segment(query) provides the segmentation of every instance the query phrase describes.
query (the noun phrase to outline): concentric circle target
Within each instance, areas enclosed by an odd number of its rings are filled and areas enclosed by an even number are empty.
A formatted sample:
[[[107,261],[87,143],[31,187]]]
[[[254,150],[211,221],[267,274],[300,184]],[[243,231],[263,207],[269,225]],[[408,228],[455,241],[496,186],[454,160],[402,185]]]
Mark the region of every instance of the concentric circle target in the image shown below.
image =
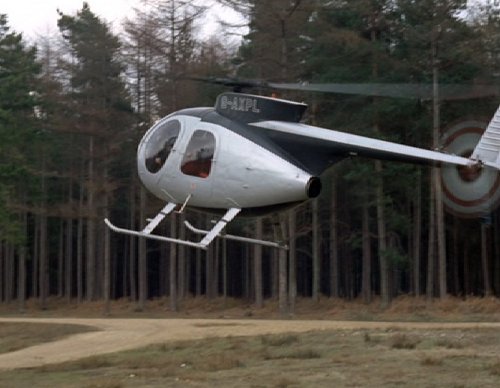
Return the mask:
[[[489,213],[500,203],[500,174],[492,168],[468,167],[445,165],[441,169],[441,177],[444,195],[443,199],[446,210],[460,217],[480,217]],[[480,121],[471,120],[463,121],[448,128],[441,139],[444,150],[448,153],[466,157],[470,156],[486,128],[487,124]]]

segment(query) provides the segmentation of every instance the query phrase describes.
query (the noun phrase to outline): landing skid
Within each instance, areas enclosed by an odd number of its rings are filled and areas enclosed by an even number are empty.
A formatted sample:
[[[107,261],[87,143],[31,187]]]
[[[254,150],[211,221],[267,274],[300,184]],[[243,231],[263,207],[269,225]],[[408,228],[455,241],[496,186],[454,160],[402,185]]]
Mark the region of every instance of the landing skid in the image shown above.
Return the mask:
[[[225,234],[218,234],[218,237],[226,239],[231,240],[249,243],[266,246],[283,249],[287,250],[288,246],[282,243],[256,239],[240,236]],[[186,227],[193,232],[199,234],[207,234],[211,232],[196,228],[187,221],[184,221]]]
[[[227,224],[233,220],[239,213],[242,210],[238,208],[230,208],[215,224],[211,230],[204,230],[196,228],[187,221],[185,221],[186,227],[195,233],[203,235],[203,238],[198,242],[196,242],[152,234],[152,232],[166,216],[172,212],[178,206],[174,203],[170,202],[152,219],[149,222],[142,231],[137,231],[118,227],[113,224],[106,218],[104,221],[109,228],[114,232],[166,242],[173,243],[203,249],[207,249],[208,245],[217,237],[238,241],[285,249],[289,249],[286,245],[274,242],[226,234],[222,233]]]

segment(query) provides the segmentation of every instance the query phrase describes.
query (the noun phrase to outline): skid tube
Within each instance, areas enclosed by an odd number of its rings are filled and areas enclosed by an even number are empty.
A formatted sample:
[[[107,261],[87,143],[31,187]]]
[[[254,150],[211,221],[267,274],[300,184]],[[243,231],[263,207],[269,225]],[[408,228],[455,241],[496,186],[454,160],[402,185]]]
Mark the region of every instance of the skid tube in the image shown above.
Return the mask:
[[[265,246],[281,249],[287,250],[289,249],[287,245],[279,242],[275,242],[264,240],[256,239],[240,236],[220,233],[219,232],[218,237],[229,240],[243,242]],[[186,220],[184,223],[187,228],[193,232],[199,234],[207,234],[209,231],[196,228]]]

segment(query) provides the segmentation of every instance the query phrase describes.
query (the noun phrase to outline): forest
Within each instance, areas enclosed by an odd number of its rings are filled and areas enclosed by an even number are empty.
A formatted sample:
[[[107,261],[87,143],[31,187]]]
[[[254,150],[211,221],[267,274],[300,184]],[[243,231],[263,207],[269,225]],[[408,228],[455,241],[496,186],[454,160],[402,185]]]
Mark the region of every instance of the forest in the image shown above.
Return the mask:
[[[480,296],[500,297],[500,212],[494,204],[466,218],[450,210],[443,200],[439,168],[350,157],[335,164],[324,174],[322,195],[280,215],[286,220],[289,251],[217,239],[207,251],[112,233],[102,221],[107,217],[117,224],[139,231],[164,205],[141,186],[136,171],[136,147],[143,134],[158,119],[184,107],[213,106],[216,96],[228,88],[194,81],[192,77],[231,77],[279,82],[344,83],[404,83],[425,84],[500,85],[500,6],[495,1],[435,0],[217,0],[242,15],[243,25],[222,24],[212,37],[199,37],[198,30],[210,9],[185,0],[149,0],[131,13],[118,30],[113,29],[84,2],[77,14],[59,14],[57,34],[30,41],[9,27],[9,16],[0,14],[0,303],[17,303],[22,311],[29,298],[44,310],[50,297],[75,304],[98,300],[105,302],[125,298],[136,304],[139,311],[153,298],[167,297],[170,310],[176,311],[185,297],[200,296],[208,298],[229,297],[248,301],[260,309],[270,299],[278,299],[280,311],[293,311],[297,297],[359,299],[367,303],[378,301],[385,307],[400,295],[433,298]],[[498,106],[499,97],[423,99],[280,91],[278,97],[308,103],[306,123],[430,149],[439,149],[441,136],[457,122],[473,119],[488,123]],[[211,215],[187,211],[168,218],[160,226],[161,234],[193,239],[182,223],[186,219],[204,229],[211,221]],[[229,233],[273,240],[273,216],[236,220],[229,226]],[[250,93],[265,94],[270,91],[254,89]]]

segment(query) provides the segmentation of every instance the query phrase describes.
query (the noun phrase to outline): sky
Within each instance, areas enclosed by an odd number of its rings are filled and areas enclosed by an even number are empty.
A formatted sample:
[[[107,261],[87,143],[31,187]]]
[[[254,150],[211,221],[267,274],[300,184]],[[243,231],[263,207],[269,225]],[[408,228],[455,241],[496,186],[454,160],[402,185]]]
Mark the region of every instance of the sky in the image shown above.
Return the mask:
[[[23,33],[23,36],[29,39],[35,39],[39,36],[58,32],[57,25],[58,16],[57,9],[61,10],[64,14],[75,15],[77,10],[81,9],[84,1],[87,1],[91,9],[96,15],[110,23],[115,31],[119,31],[122,20],[126,17],[133,18],[135,14],[133,10],[134,7],[139,8],[141,5],[141,0],[0,0],[0,13],[7,14],[9,26],[17,33]],[[204,21],[203,25],[202,34],[206,36],[214,33],[217,29],[217,25],[216,18],[223,14],[231,20],[238,19],[232,10],[212,9],[208,16],[207,22]]]

